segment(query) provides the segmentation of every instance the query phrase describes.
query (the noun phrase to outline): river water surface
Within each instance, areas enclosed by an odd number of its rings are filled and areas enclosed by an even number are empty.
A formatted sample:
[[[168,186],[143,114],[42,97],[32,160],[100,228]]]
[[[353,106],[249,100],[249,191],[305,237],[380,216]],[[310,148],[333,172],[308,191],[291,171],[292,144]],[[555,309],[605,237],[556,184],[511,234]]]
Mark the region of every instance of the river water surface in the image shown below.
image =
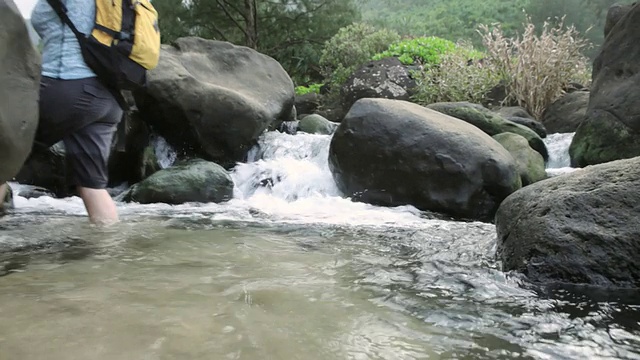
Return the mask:
[[[326,165],[330,136],[268,133],[253,152],[251,162],[237,165],[233,175],[236,186],[235,198],[227,204],[143,205],[118,203],[123,223],[105,230],[88,226],[80,199],[20,198],[21,186],[17,184],[16,210],[0,220],[0,359],[474,359],[640,359],[640,302],[635,294],[559,289],[536,289],[516,274],[501,273],[494,257],[496,242],[493,224],[455,222],[411,207],[383,208],[343,200]],[[549,137],[550,175],[571,171],[565,152],[572,133]],[[161,141],[158,149],[167,167],[174,157]]]

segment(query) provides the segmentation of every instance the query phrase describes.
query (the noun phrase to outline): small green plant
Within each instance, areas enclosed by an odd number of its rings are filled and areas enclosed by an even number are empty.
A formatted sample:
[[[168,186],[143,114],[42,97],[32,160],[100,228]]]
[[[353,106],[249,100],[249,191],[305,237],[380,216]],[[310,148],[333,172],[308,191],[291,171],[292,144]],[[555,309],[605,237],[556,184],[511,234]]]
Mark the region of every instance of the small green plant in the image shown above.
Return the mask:
[[[555,25],[545,22],[539,34],[531,19],[527,18],[522,35],[512,38],[506,37],[499,25],[495,25],[491,28],[485,25],[480,26],[479,32],[482,36],[484,45],[487,50],[487,58],[495,70],[505,83],[507,95],[507,102],[515,101],[539,120],[543,112],[551,103],[559,98],[568,84],[573,81],[585,81],[588,77],[589,69],[588,61],[582,51],[590,46],[588,42],[582,38],[573,26],[565,27],[562,19]]]
[[[339,30],[338,33],[325,43],[320,60],[320,64],[323,75],[328,81],[330,88],[334,91],[340,87],[357,68],[363,65],[370,60],[372,56],[388,48],[390,44],[399,41],[400,37],[395,31],[391,31],[384,29],[379,30],[369,25],[360,23],[355,23]]]
[[[313,83],[315,84],[311,84],[308,86],[299,86],[295,87],[295,94],[298,95],[305,95],[311,93],[319,94],[320,92],[320,88],[324,85],[320,83]]]
[[[448,40],[433,36],[429,37],[422,37],[403,40],[393,44],[385,51],[374,55],[373,60],[378,60],[390,57],[397,57],[404,65],[425,65],[438,64],[442,55],[450,52],[456,49],[456,44]]]
[[[438,102],[451,102],[466,101],[481,104],[489,90],[499,83],[499,76],[492,70],[492,65],[484,58],[484,54],[476,50],[470,44],[458,44],[455,50],[440,56],[438,66],[424,67],[423,71],[414,71],[413,76],[417,84],[412,101],[422,105],[426,105]]]

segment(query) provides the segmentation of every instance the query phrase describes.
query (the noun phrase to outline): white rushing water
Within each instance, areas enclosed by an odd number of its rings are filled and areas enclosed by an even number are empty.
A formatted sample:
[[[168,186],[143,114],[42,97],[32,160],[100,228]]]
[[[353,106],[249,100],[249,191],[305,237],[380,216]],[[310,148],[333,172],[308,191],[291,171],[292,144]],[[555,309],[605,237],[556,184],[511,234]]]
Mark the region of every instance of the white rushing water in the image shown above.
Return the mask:
[[[575,133],[556,133],[554,134],[549,134],[544,140],[546,146],[549,154],[549,159],[546,171],[549,176],[555,176],[571,172],[576,168],[572,168],[569,153],[569,148]]]
[[[207,212],[219,219],[262,222],[267,221],[279,222],[384,226],[424,226],[424,214],[412,206],[388,208],[353,202],[343,197],[333,180],[328,164],[328,153],[331,136],[300,133],[293,135],[277,132],[267,132],[260,138],[258,146],[251,150],[248,163],[239,163],[231,173],[235,184],[234,199],[225,204],[187,204],[175,206],[163,204],[144,205],[119,203],[118,207],[123,216],[130,216],[171,212],[189,214]],[[25,187],[18,184],[11,184],[17,196],[15,200],[16,212],[22,213],[35,212],[49,212],[81,216],[86,212],[79,198],[55,199],[48,197],[29,199],[20,197],[20,190]],[[568,151],[573,134],[551,134],[545,140],[550,156],[546,172],[552,176],[572,171]],[[163,138],[157,137],[153,142],[156,154],[162,167],[167,167],[175,162],[177,154]]]

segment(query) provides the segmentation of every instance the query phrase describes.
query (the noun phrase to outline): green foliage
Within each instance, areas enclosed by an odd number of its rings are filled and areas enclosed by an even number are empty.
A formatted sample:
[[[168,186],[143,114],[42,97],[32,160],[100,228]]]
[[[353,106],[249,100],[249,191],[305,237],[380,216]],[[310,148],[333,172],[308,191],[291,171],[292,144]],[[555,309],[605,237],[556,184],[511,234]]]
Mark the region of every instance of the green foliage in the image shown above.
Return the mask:
[[[304,95],[310,93],[314,93],[319,94],[320,92],[320,88],[324,85],[320,83],[313,83],[315,84],[311,84],[308,86],[296,86],[295,91],[296,95]]]
[[[466,101],[474,103],[482,103],[488,91],[500,82],[500,77],[493,71],[493,67],[483,58],[483,54],[475,50],[470,44],[461,44],[454,50],[440,56],[438,66],[425,67],[422,71],[416,71],[413,75],[417,85],[412,101],[422,105],[426,105],[438,102],[451,102]]]
[[[369,25],[359,23],[355,23],[339,30],[336,35],[326,42],[320,59],[323,75],[327,78],[330,85],[334,89],[342,85],[355,70],[370,60],[376,54],[386,49],[392,44],[400,40],[400,36],[396,32],[383,29],[379,30]]]
[[[423,37],[404,40],[393,44],[385,51],[374,56],[373,59],[378,60],[389,57],[397,57],[403,64],[408,65],[421,64],[419,65],[438,64],[441,56],[446,53],[453,51],[457,46],[452,42],[438,37],[430,36],[432,37]]]
[[[152,0],[159,13],[159,23],[163,43],[169,43],[179,37],[194,35],[205,38],[231,42],[238,45],[248,46],[276,59],[297,83],[317,82],[322,80],[319,64],[320,56],[325,42],[333,36],[339,29],[360,19],[360,14],[355,4],[355,0],[190,0]]]
[[[485,0],[481,1],[473,0],[405,0],[401,1],[379,0],[365,0],[361,5],[363,16],[363,21],[376,26],[384,27],[395,30],[404,36],[435,36],[456,42],[460,40],[470,40],[475,47],[482,47],[482,42],[475,30],[481,23],[492,23],[499,22],[503,24],[506,33],[515,33],[523,19],[523,10],[529,2],[534,0]]]

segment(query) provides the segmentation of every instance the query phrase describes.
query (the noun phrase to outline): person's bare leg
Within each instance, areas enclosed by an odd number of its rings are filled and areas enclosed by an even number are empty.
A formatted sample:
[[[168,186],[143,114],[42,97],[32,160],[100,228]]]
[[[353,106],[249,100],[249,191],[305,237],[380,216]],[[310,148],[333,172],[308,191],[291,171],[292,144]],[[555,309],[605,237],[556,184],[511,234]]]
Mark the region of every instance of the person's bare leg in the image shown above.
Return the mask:
[[[113,200],[106,190],[102,189],[94,189],[82,187],[77,187],[78,192],[84,203],[86,209],[88,213],[90,222],[100,225],[109,225],[119,221],[117,209]]]

